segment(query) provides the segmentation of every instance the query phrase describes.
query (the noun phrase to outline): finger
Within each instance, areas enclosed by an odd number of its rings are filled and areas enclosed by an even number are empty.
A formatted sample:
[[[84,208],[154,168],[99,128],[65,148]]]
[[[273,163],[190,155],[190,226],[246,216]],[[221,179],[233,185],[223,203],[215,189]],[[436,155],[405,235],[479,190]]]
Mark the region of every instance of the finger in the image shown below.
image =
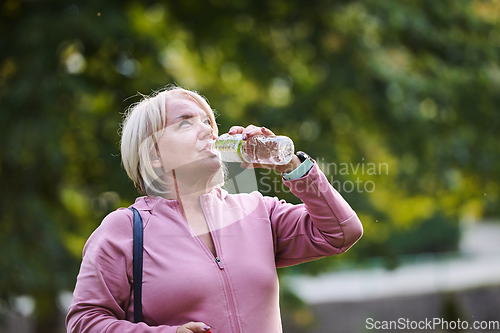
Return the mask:
[[[252,131],[259,130],[260,130],[260,127],[258,127],[254,125],[251,124],[249,125],[245,128],[245,132],[247,132],[247,133]]]
[[[266,135],[267,136],[275,136],[275,134],[270,130],[265,127],[261,127],[261,130],[262,134]]]
[[[245,134],[247,134],[247,136],[255,135],[255,133],[260,132],[260,128],[254,125],[249,125],[245,128],[244,133]]]
[[[251,137],[256,135],[275,136],[275,134],[270,130],[265,127],[258,127],[254,125],[248,125],[247,127],[237,126],[232,126],[228,132],[228,134],[232,135],[237,134],[243,134],[243,139],[245,140]]]
[[[232,126],[228,132],[228,134],[232,135],[237,134],[246,134],[251,133],[259,129],[259,128],[253,125],[248,125],[247,127],[237,126]]]
[[[254,125],[248,125],[245,129],[243,133],[243,139],[245,140],[253,136],[258,135],[263,135],[262,130],[261,132],[261,127],[258,127]]]
[[[232,135],[237,134],[242,134],[245,129],[244,127],[240,126],[232,126],[228,132],[228,134]]]
[[[210,329],[210,327],[204,323],[202,322],[190,322],[181,326],[195,333],[207,333]]]

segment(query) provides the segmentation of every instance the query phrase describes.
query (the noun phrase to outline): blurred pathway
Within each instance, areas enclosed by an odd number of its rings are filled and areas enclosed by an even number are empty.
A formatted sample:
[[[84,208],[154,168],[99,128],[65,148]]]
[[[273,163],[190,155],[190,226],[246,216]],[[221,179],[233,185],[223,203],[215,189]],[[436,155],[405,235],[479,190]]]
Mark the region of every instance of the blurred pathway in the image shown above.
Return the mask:
[[[304,302],[311,304],[371,300],[403,296],[427,294],[470,289],[479,287],[500,285],[500,223],[484,222],[476,224],[470,224],[465,228],[460,247],[460,252],[455,255],[426,255],[418,262],[403,265],[392,271],[381,268],[365,270],[343,271],[330,273],[314,277],[299,276],[286,278],[290,287]]]

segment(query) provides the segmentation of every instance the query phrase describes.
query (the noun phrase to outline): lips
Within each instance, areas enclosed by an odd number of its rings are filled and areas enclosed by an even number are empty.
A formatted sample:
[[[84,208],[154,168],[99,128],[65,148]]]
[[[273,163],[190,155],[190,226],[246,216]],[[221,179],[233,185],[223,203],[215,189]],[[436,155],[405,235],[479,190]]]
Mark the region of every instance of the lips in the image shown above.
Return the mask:
[[[215,156],[216,155],[214,147],[214,141],[210,141],[210,143],[209,141],[201,151],[205,151],[209,152],[213,155]]]

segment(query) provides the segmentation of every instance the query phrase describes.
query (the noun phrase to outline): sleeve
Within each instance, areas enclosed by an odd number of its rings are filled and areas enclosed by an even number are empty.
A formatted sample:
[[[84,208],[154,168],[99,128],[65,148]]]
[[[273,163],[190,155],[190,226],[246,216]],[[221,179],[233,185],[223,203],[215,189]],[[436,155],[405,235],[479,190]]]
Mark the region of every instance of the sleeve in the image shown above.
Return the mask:
[[[132,290],[132,214],[129,210],[119,210],[108,215],[90,237],[84,247],[82,263],[73,296],[73,301],[66,318],[67,332],[76,332],[137,333],[141,332],[176,333],[178,326],[149,326],[144,323],[133,323],[127,320],[126,310],[133,300]]]
[[[272,227],[275,249],[276,263],[277,267],[289,266],[345,252],[361,238],[363,231],[361,223],[355,212],[336,190],[329,183],[315,162],[308,174],[301,178],[284,182],[290,189],[292,193],[302,200],[303,204],[293,205],[274,198],[265,197]]]

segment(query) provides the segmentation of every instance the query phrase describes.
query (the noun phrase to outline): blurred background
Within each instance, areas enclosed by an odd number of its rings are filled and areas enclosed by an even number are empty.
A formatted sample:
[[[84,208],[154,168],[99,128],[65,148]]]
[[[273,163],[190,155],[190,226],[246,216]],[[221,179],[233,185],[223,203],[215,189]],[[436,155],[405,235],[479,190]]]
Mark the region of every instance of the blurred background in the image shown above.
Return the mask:
[[[84,243],[106,214],[118,208],[130,205],[138,194],[121,166],[119,147],[119,124],[127,107],[168,84],[177,84],[206,96],[217,113],[220,133],[227,132],[231,125],[259,124],[293,139],[297,148],[314,157],[331,182],[357,212],[364,225],[364,237],[346,254],[278,271],[282,285],[282,307],[285,332],[364,332],[367,318],[378,320],[441,318],[448,320],[500,320],[500,181],[500,2],[491,0],[449,1],[327,0],[87,1],[4,0],[0,2],[0,299],[0,332],[64,332],[64,317],[76,279]],[[261,192],[297,203],[297,199],[278,185],[279,175],[259,173]]]

